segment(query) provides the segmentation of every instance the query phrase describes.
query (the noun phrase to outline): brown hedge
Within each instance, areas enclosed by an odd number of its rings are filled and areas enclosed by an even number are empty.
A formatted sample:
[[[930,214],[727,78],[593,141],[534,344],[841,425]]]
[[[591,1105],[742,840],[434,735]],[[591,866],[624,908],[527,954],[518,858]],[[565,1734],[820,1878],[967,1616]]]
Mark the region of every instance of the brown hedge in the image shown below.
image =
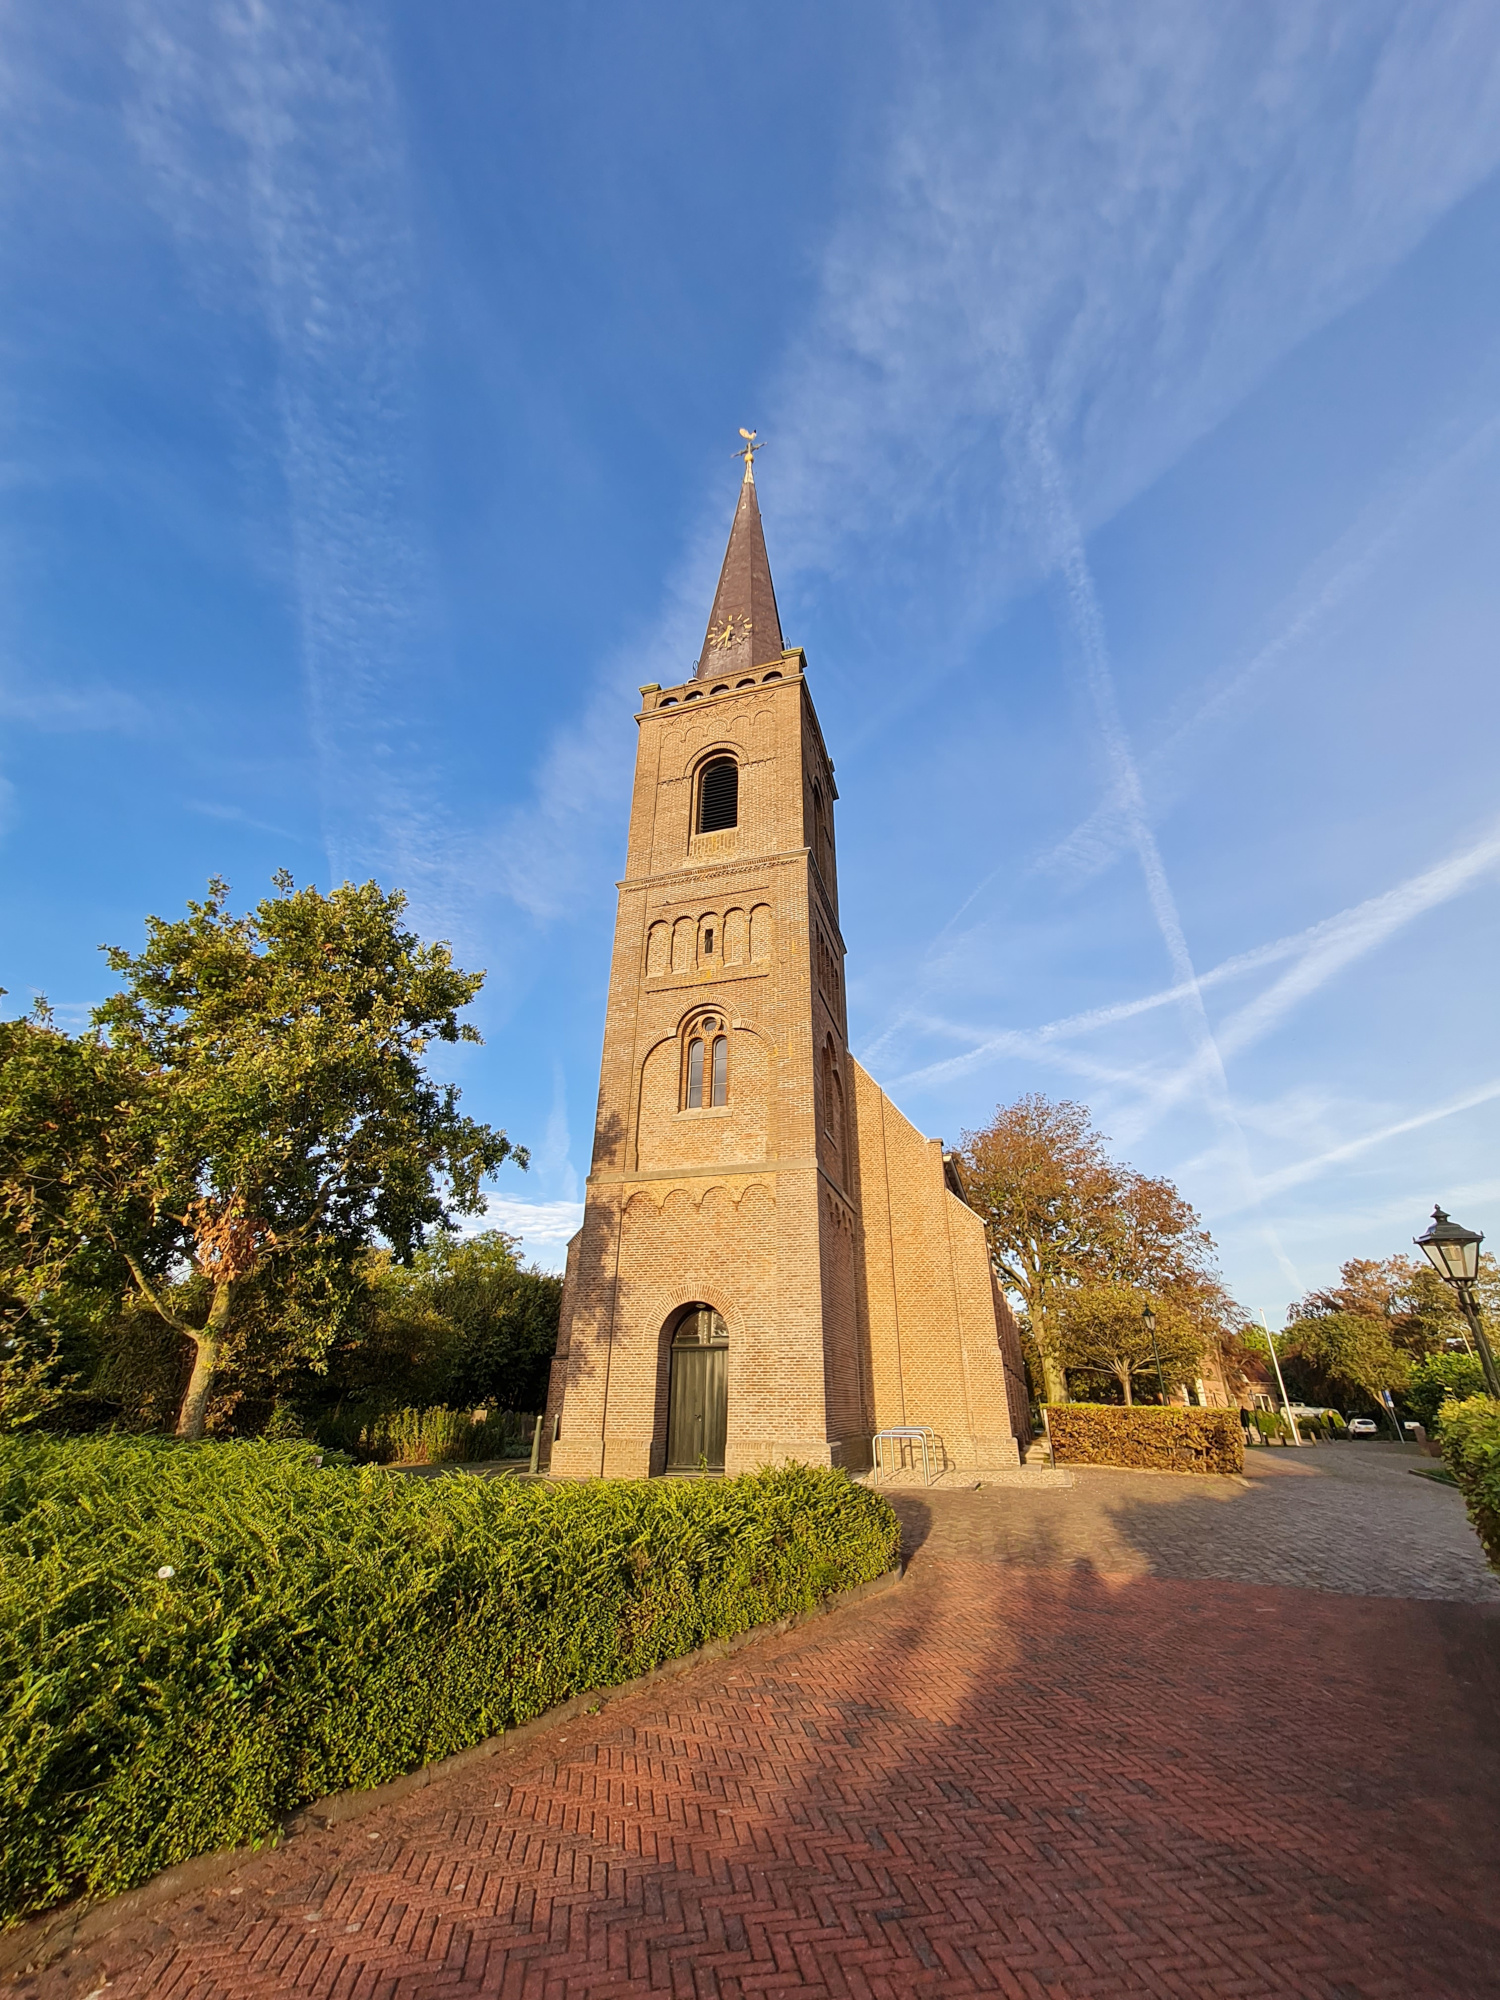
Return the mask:
[[[1243,1434],[1237,1411],[1178,1406],[1119,1406],[1084,1404],[1047,1405],[1046,1415],[1055,1465],[1101,1465],[1222,1475],[1242,1473],[1244,1464]]]

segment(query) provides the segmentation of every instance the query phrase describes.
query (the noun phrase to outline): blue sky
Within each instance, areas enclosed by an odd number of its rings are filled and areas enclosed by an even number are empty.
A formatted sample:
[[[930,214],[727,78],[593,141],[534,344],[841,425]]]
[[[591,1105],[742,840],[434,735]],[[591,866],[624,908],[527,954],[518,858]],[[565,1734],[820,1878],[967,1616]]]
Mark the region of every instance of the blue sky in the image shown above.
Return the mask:
[[[736,427],[761,429],[760,501],[788,640],[802,646],[841,786],[838,827],[853,1046],[917,1124],[950,1140],[1026,1089],[1085,1100],[1122,1157],[1176,1179],[1213,1228],[1237,1296],[1274,1317],[1345,1257],[1404,1248],[1435,1200],[1500,1235],[1500,1049],[1495,1045],[1500,717],[1500,15],[1487,0],[1006,5],[417,5],[17,0],[0,77],[0,268],[4,284],[0,603],[0,979],[19,1008],[41,989],[72,1025],[107,988],[100,942],[131,943],[220,871],[248,902],[284,864],[303,882],[378,875],[490,979],[476,1011],[487,1044],[456,1059],[468,1105],[534,1148],[492,1205],[541,1261],[558,1264],[586,1170],[639,683],[690,670],[734,503]]]

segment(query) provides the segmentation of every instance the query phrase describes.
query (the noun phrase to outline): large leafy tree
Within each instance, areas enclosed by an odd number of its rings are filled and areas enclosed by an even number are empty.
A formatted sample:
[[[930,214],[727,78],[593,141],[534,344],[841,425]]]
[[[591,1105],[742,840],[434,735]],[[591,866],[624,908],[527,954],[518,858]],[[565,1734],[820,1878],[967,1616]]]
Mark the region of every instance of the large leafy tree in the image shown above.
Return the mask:
[[[1288,1319],[1294,1322],[1341,1313],[1385,1321],[1392,1343],[1406,1354],[1418,1358],[1441,1353],[1451,1347],[1472,1350],[1468,1327],[1451,1288],[1424,1259],[1398,1255],[1383,1260],[1351,1259],[1342,1264],[1338,1284],[1312,1291],[1288,1309]],[[1488,1253],[1482,1259],[1477,1289],[1481,1310],[1492,1320],[1500,1309],[1500,1266]]]
[[[1170,1181],[1142,1175],[1110,1159],[1085,1107],[1032,1094],[998,1110],[991,1124],[962,1138],[964,1188],[985,1222],[992,1254],[1007,1288],[1021,1303],[1047,1400],[1066,1401],[1068,1365],[1071,1353],[1079,1352],[1080,1288],[1102,1287],[1133,1292],[1135,1322],[1149,1298],[1162,1318],[1189,1325],[1197,1359],[1207,1341],[1229,1338],[1243,1317],[1216,1279],[1213,1242],[1195,1211]]]
[[[214,1383],[247,1324],[274,1319],[298,1361],[320,1364],[362,1290],[357,1260],[379,1238],[400,1262],[482,1204],[482,1180],[508,1157],[525,1166],[525,1150],[459,1111],[457,1090],[429,1078],[422,1059],[431,1042],[478,1041],[478,1031],[458,1017],[484,980],[455,966],[446,945],[427,945],[403,925],[404,898],[370,883],[321,894],[281,875],[274,895],[237,917],[221,880],[177,922],[149,918],[144,951],[107,950],[123,988],[95,1011],[93,1033],[70,1039],[42,1021],[9,1025],[19,1098],[7,1088],[0,1165],[5,1289],[33,1316],[65,1285],[119,1267],[148,1306],[190,1346],[193,1362],[177,1419],[179,1436],[201,1437]]]
[[[1057,1315],[1062,1356],[1068,1369],[1111,1376],[1119,1385],[1125,1405],[1135,1402],[1134,1388],[1143,1381],[1149,1398],[1159,1400],[1163,1383],[1168,1393],[1198,1372],[1206,1342],[1188,1308],[1166,1293],[1155,1302],[1156,1324],[1154,1337],[1144,1322],[1142,1294],[1132,1286],[1118,1283],[1085,1283],[1065,1294]],[[1159,1357],[1161,1378],[1156,1375]]]
[[[508,1410],[536,1412],[544,1405],[550,1364],[556,1347],[562,1284],[560,1277],[522,1267],[517,1256],[517,1239],[495,1229],[457,1238],[439,1237],[403,1267],[379,1251],[366,1262],[370,1304],[357,1336],[331,1358],[328,1387],[353,1401],[491,1405]]]
[[[1285,1372],[1316,1400],[1329,1401],[1326,1389],[1342,1400],[1351,1391],[1382,1407],[1384,1390],[1403,1391],[1410,1377],[1411,1357],[1394,1343],[1390,1321],[1382,1315],[1334,1309],[1296,1318],[1287,1326],[1281,1350]]]
[[[966,1195],[985,1222],[989,1246],[1005,1286],[1021,1301],[1048,1402],[1067,1400],[1066,1368],[1058,1316],[1068,1289],[1105,1272],[1105,1249],[1113,1227],[1112,1208],[1120,1186],[1120,1173],[1110,1160],[1084,1106],[1031,1094],[1000,1110],[988,1126],[962,1135],[961,1154]]]

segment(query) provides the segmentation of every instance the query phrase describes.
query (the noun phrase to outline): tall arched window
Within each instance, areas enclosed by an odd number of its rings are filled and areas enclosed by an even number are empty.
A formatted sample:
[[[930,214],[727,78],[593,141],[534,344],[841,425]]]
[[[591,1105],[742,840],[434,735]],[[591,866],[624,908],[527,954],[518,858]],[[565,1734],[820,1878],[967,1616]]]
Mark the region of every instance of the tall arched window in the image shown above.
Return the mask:
[[[696,828],[697,833],[708,833],[736,828],[738,813],[738,765],[732,757],[715,757],[705,765],[700,776]]]
[[[710,1016],[694,1023],[688,1031],[684,1070],[684,1107],[691,1110],[722,1106],[727,1103],[728,1062],[728,1040],[724,1022],[718,1016]]]
[[[845,1135],[843,1090],[833,1043],[830,1037],[825,1043],[822,1067],[824,1129],[832,1143],[836,1155],[842,1156]]]
[[[727,1069],[728,1047],[727,1037],[721,1033],[713,1038],[711,1056],[711,1079],[712,1101],[714,1106],[724,1105],[727,1100]]]

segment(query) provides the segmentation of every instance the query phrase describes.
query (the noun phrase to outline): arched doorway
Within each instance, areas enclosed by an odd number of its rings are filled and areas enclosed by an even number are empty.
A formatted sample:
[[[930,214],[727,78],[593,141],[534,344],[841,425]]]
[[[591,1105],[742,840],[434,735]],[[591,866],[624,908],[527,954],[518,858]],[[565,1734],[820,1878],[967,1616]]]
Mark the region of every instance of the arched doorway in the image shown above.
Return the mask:
[[[682,1309],[671,1344],[666,1467],[667,1472],[724,1471],[727,1424],[727,1328],[721,1316],[708,1305],[696,1304]]]

